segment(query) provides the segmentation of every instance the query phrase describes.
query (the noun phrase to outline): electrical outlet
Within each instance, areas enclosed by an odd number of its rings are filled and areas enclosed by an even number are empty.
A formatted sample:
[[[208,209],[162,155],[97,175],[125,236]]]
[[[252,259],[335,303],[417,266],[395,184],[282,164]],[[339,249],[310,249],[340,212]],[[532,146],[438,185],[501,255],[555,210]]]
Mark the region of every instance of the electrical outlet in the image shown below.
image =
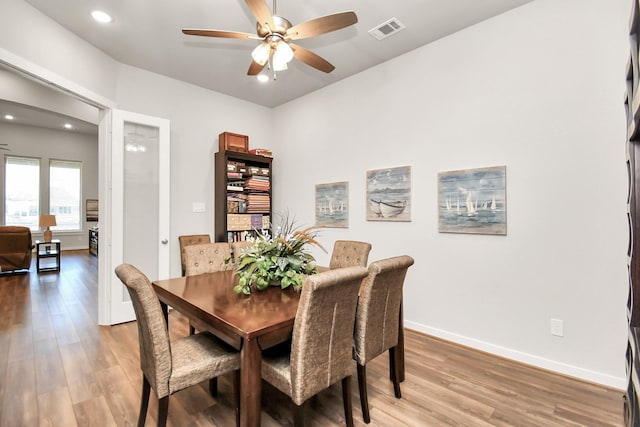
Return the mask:
[[[564,336],[563,331],[563,320],[557,319],[551,319],[550,322],[550,331],[552,335],[562,337]]]

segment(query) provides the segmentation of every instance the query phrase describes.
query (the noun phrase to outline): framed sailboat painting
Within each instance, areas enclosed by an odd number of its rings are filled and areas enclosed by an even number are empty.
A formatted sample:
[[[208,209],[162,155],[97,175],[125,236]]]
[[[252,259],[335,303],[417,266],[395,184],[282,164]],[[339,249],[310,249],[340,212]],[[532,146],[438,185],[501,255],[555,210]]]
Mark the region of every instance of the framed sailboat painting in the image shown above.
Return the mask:
[[[366,194],[367,202],[366,217],[367,221],[411,221],[411,166],[404,166],[392,168],[367,171]]]
[[[507,235],[506,210],[506,166],[497,166],[482,168],[442,172],[438,173],[438,222],[439,232],[448,233],[461,233],[503,235]]]
[[[348,228],[348,182],[335,182],[337,183],[317,184],[315,188],[315,200],[316,222],[316,227]]]

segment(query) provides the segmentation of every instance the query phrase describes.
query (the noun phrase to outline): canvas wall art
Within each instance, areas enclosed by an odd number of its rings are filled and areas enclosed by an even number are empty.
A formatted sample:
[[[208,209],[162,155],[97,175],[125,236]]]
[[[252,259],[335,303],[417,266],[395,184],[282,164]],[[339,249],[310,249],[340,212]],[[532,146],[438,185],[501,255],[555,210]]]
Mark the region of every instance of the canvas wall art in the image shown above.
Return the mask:
[[[506,166],[482,168],[442,172],[438,173],[438,190],[439,232],[506,235],[507,231],[506,212]]]
[[[383,169],[367,171],[366,194],[367,200],[366,219],[370,221],[411,221],[411,166],[404,166],[393,168]]]
[[[316,226],[321,227],[348,228],[348,182],[335,182],[337,183],[317,184],[315,188],[315,198]]]

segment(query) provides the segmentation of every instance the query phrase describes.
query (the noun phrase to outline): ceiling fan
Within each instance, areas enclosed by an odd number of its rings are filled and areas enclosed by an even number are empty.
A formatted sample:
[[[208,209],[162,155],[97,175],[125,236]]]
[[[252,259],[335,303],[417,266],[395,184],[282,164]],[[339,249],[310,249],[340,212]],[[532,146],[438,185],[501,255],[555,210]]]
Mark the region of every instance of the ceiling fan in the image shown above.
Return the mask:
[[[274,72],[287,69],[287,63],[295,58],[310,66],[326,73],[331,72],[336,68],[323,58],[307,49],[293,43],[289,41],[317,36],[344,28],[357,23],[357,15],[352,11],[343,12],[312,19],[293,26],[290,21],[276,14],[276,0],[273,1],[273,15],[264,0],[245,0],[257,22],[257,34],[231,31],[199,29],[182,29],[183,34],[211,37],[259,40],[263,41],[252,51],[252,61],[249,67],[247,74],[251,76],[259,74],[268,63],[273,68]]]

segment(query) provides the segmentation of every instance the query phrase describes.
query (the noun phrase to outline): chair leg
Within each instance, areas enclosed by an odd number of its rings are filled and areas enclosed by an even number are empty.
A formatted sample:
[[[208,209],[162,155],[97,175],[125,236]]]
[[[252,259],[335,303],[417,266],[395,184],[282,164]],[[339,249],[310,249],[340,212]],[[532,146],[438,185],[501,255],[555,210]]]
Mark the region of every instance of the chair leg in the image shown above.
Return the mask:
[[[364,423],[370,423],[370,418],[368,402],[367,390],[366,371],[366,367],[357,363],[357,373],[358,379],[361,407]]]
[[[190,324],[192,323],[189,323],[189,335],[194,335],[195,333],[195,327]]]
[[[146,420],[146,416],[148,408],[149,398],[151,389],[150,384],[143,374],[143,379],[141,399],[141,403],[138,421],[138,427],[144,427],[145,422]]]
[[[304,427],[304,409],[306,405],[307,401],[306,401],[299,405],[300,406],[294,404],[294,427]]]
[[[342,389],[345,418],[347,427],[354,427],[352,411],[351,388],[351,376],[348,376],[342,379]]]
[[[241,375],[240,370],[236,370],[233,374],[233,390],[235,407],[236,421],[236,427],[240,427],[240,409],[241,395],[240,391],[241,391],[240,387],[241,383]]]
[[[390,378],[393,384],[395,397],[399,399],[401,398],[400,381],[399,382],[400,376],[399,367],[397,363],[396,355],[397,355],[395,346],[389,350],[389,360]]]
[[[210,393],[213,397],[217,396],[217,378],[211,378],[209,381],[209,389]]]
[[[167,422],[168,411],[169,403],[169,396],[166,396],[158,400],[158,414],[157,427],[165,427]]]

